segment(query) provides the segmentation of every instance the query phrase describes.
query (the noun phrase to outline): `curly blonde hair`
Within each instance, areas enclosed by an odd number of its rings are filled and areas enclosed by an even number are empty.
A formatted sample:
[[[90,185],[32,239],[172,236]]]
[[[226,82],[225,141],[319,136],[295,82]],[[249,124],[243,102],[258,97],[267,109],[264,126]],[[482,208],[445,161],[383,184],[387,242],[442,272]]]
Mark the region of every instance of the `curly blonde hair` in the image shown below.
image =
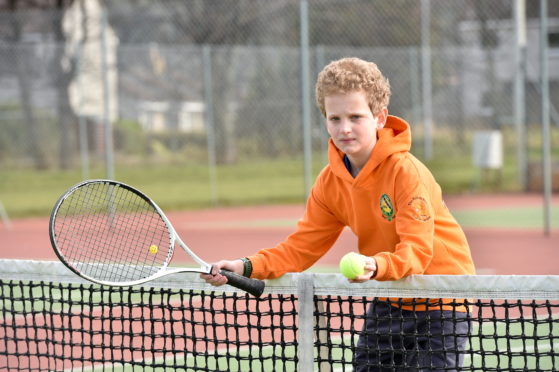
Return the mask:
[[[315,89],[316,95],[316,102],[323,116],[326,116],[324,101],[326,96],[334,94],[361,91],[365,92],[369,106],[373,115],[377,115],[383,107],[388,107],[391,92],[389,83],[387,78],[385,78],[375,63],[362,60],[358,58],[344,58],[330,63],[319,73]]]

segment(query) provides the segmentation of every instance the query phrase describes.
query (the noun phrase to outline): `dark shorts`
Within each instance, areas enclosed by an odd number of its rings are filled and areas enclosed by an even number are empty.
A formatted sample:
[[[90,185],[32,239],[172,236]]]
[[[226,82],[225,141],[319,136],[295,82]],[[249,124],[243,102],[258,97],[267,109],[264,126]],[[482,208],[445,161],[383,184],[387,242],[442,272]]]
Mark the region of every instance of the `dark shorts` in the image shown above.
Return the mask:
[[[354,358],[354,371],[358,372],[373,371],[454,371],[462,365],[465,346],[470,327],[466,312],[440,310],[420,311],[404,310],[392,305],[388,302],[375,300],[369,307],[365,324],[359,338]]]

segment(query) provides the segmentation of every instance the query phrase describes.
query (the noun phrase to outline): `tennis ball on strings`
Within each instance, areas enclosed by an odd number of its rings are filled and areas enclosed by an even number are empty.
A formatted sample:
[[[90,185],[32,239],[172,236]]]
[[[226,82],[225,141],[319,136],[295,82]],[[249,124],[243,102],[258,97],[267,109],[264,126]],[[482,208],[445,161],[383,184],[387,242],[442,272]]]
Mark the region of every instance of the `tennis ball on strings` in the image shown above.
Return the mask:
[[[365,256],[354,252],[350,252],[343,256],[341,260],[339,265],[340,271],[343,275],[349,279],[355,279],[358,275],[363,275],[365,271]]]
[[[158,252],[158,248],[157,245],[151,245],[149,248],[149,252],[152,254],[156,254]]]

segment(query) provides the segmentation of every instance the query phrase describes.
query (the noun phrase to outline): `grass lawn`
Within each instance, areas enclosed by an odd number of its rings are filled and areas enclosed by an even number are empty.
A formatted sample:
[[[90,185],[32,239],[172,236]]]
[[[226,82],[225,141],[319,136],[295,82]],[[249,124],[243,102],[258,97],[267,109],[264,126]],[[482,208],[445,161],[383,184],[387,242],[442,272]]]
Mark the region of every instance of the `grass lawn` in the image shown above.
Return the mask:
[[[207,208],[216,205],[224,206],[297,203],[304,203],[306,196],[303,163],[301,158],[285,158],[281,159],[266,159],[229,165],[219,165],[215,171],[217,181],[215,185],[210,184],[210,173],[206,164],[157,164],[115,165],[115,179],[140,189],[153,199],[166,211],[177,210]],[[79,169],[66,171],[58,170],[7,169],[1,168],[0,173],[0,199],[11,218],[34,216],[48,216],[53,206],[61,194],[71,186],[81,181],[82,175]],[[470,157],[439,158],[427,163],[446,194],[469,192],[474,187],[482,192],[501,191],[513,191],[518,189],[513,167],[507,165],[503,170],[500,184],[479,182],[479,172],[472,166]],[[324,157],[317,155],[314,160],[312,177],[315,177],[323,166]],[[105,178],[103,166],[98,166],[90,171],[90,178]]]

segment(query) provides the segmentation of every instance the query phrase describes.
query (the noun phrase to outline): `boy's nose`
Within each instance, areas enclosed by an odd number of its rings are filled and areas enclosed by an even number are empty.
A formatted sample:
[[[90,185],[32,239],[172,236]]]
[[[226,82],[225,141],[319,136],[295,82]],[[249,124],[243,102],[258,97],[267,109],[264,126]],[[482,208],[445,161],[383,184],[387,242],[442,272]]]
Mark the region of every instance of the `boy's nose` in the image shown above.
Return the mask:
[[[343,120],[341,124],[341,131],[345,133],[350,132],[351,130],[351,126],[348,120]]]

